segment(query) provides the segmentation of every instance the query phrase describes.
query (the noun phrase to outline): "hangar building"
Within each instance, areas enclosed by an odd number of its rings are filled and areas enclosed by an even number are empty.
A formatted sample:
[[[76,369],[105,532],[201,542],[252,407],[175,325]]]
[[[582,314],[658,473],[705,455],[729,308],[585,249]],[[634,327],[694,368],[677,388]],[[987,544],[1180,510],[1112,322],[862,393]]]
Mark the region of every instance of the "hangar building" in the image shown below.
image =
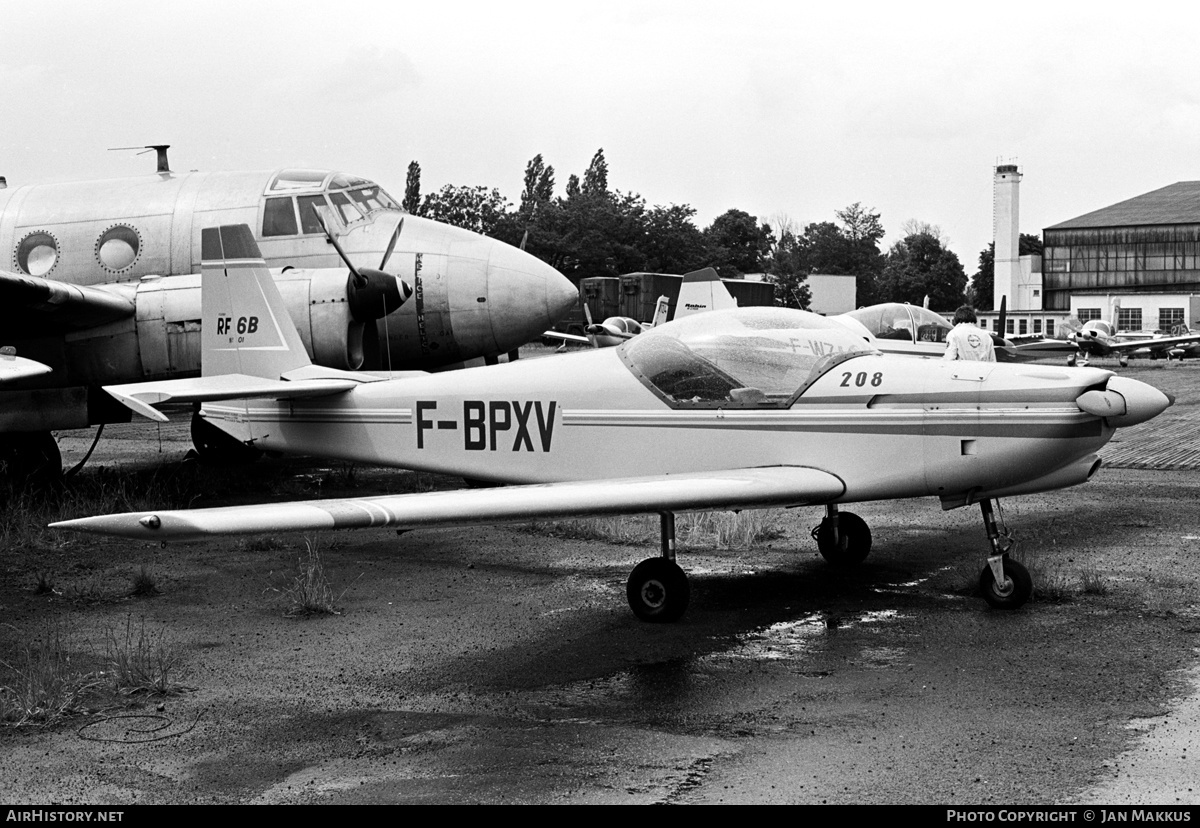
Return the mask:
[[[1200,325],[1200,181],[1179,182],[1044,229],[1042,268],[1043,308],[1047,311],[1068,311],[1085,321],[1094,318],[1110,319],[1122,330],[1169,330],[1178,324]]]

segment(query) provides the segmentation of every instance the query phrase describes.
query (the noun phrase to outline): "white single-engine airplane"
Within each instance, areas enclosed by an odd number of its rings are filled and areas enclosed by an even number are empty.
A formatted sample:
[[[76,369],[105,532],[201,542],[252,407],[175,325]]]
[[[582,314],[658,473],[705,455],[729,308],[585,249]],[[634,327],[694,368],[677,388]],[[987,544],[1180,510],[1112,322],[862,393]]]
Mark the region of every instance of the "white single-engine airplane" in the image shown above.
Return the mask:
[[[1008,558],[992,509],[994,498],[1058,489],[1086,481],[1100,465],[1096,454],[1118,427],[1143,422],[1165,410],[1174,400],[1148,385],[1098,369],[1056,369],[883,355],[838,323],[807,312],[774,307],[710,312],[654,328],[618,347],[433,375],[415,374],[393,380],[311,366],[246,226],[204,230],[202,378],[113,387],[108,390],[132,409],[159,420],[166,418],[149,406],[170,400],[202,401],[201,415],[225,432],[264,449],[438,472],[511,485],[498,488],[192,510],[138,512],[57,522],[54,527],[159,541],[198,539],[209,535],[367,527],[415,527],[524,521],[571,515],[660,513],[662,555],[639,563],[629,578],[626,597],[643,620],[674,621],[686,610],[688,579],[675,561],[674,514],[679,511],[821,505],[827,512],[816,534],[819,553],[836,565],[859,563],[871,549],[871,533],[863,520],[839,507],[857,501],[935,496],[946,509],[979,503],[991,550],[980,578],[985,599],[994,607],[1011,608],[1025,603],[1033,587],[1027,570]],[[598,457],[638,457],[632,468],[655,470],[614,479]]]

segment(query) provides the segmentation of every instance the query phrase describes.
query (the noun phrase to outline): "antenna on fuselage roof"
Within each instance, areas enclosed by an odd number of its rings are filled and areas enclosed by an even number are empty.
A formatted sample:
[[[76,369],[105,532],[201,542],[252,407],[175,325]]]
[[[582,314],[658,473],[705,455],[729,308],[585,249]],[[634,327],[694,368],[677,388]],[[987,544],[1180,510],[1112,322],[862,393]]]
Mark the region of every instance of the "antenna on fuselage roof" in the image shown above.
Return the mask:
[[[118,151],[143,150],[137,154],[141,155],[152,150],[156,152],[157,158],[157,174],[170,173],[167,151],[171,145],[146,145],[141,147],[130,147],[110,148],[110,151]]]

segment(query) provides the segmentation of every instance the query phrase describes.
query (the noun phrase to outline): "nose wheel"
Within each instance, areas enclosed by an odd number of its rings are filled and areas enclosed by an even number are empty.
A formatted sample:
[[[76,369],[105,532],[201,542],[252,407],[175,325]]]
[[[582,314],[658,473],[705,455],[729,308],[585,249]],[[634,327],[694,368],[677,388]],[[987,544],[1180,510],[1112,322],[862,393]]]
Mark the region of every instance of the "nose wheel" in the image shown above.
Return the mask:
[[[1032,595],[1033,587],[1031,575],[1023,565],[1010,559],[1004,548],[1008,543],[1002,543],[1001,533],[995,518],[991,501],[986,499],[979,502],[993,555],[989,556],[980,576],[980,588],[984,598],[992,608],[1008,610],[1016,609],[1024,605]]]
[[[987,603],[995,609],[1015,609],[1027,602],[1032,593],[1032,579],[1028,570],[1022,565],[1003,556],[1000,566],[1002,580],[998,580],[991,562],[983,569],[980,578],[980,588]]]

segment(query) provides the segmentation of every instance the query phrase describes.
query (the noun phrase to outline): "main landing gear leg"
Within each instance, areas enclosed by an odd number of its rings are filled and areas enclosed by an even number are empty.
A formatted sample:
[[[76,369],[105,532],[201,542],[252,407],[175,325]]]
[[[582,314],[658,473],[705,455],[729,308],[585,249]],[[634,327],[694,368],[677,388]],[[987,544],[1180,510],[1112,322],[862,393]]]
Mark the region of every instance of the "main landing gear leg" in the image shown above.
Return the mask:
[[[846,512],[840,513],[836,504],[827,504],[826,509],[826,516],[813,532],[820,553],[831,565],[841,568],[848,568],[859,564],[868,556],[872,542],[872,536],[866,522],[854,513]]]
[[[988,558],[980,577],[980,587],[985,599],[995,609],[1015,609],[1026,603],[1032,592],[1032,579],[1025,567],[1009,558],[1007,554],[1008,544],[1002,540],[990,498],[979,502],[992,553]]]
[[[672,622],[678,620],[687,608],[690,592],[687,576],[675,561],[675,515],[671,512],[662,512],[660,525],[661,545],[661,557],[645,559],[635,567],[627,581],[627,599],[632,610],[641,620],[655,622]]]

